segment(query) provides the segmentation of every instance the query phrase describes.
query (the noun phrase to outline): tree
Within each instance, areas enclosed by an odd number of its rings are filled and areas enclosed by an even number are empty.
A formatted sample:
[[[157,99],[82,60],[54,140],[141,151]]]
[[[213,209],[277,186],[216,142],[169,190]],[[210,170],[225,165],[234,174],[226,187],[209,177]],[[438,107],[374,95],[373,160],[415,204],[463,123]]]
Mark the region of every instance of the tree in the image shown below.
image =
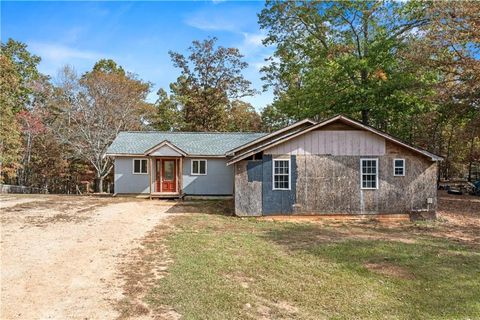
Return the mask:
[[[289,116],[281,111],[273,105],[269,104],[263,109],[261,114],[262,124],[265,131],[270,132],[283,128],[289,125],[293,122]]]
[[[110,59],[100,59],[99,61],[94,64],[93,71],[96,72],[101,72],[107,74],[113,74],[111,73],[125,76],[125,72],[123,68],[117,64],[114,60]]]
[[[249,103],[239,100],[233,100],[228,109],[227,115],[226,130],[236,132],[260,132],[262,129],[262,120],[259,114],[255,110],[253,106]]]
[[[474,1],[454,2],[443,1],[425,2],[416,1],[404,2],[268,2],[260,17],[261,27],[269,31],[265,43],[277,45],[274,57],[263,71],[267,85],[274,88],[275,102],[262,113],[263,121],[273,126],[304,117],[310,117],[317,120],[336,113],[344,113],[367,122],[409,142],[444,156],[445,160],[441,164],[441,176],[447,178],[463,175],[478,163],[480,133],[477,129],[480,116],[480,43],[479,18],[480,4]]]
[[[212,38],[204,41],[194,41],[191,47],[189,47],[190,54],[188,58],[178,52],[169,52],[175,67],[179,68],[181,73],[175,82],[170,85],[171,93],[171,101],[177,105],[183,116],[185,124],[184,129],[194,131],[220,131],[225,130],[226,122],[226,111],[230,100],[252,95],[257,92],[251,88],[251,83],[243,77],[242,72],[248,65],[242,59],[243,57],[237,48],[227,48],[220,46],[216,46],[217,38]]]
[[[22,146],[20,126],[18,122],[17,113],[25,110],[31,106],[37,98],[37,82],[45,80],[47,78],[38,72],[37,66],[40,61],[40,57],[31,54],[27,49],[26,44],[10,39],[5,43],[1,43],[0,50],[0,137],[0,180],[6,178],[13,182],[13,179],[22,168]]]
[[[268,31],[268,36],[263,43],[276,45],[275,57],[268,66],[263,69],[268,86],[273,86],[276,98],[272,107],[294,119],[309,117],[317,119],[338,113],[342,113],[361,118],[364,123],[371,123],[386,130],[387,119],[395,117],[399,110],[409,110],[413,113],[424,107],[425,85],[435,80],[435,74],[429,74],[419,66],[411,63],[402,57],[408,50],[408,44],[415,39],[415,31],[427,22],[420,13],[423,6],[414,3],[408,4],[394,2],[352,1],[333,2],[268,2],[259,16],[260,27]]]
[[[410,141],[428,148],[431,151],[444,156],[445,160],[440,163],[441,176],[447,178],[463,176],[466,171],[472,171],[472,167],[478,163],[475,156],[478,146],[477,142],[480,138],[480,133],[476,129],[480,116],[480,48],[479,41],[480,37],[478,13],[480,9],[480,3],[471,1],[467,1],[455,3],[445,1],[425,2],[422,14],[428,22],[417,30],[417,40],[411,44],[404,58],[425,69],[434,70],[438,75],[436,81],[432,83],[429,89],[431,93],[426,99],[435,107],[423,111],[404,124],[417,127]]]
[[[14,107],[15,112],[19,111],[29,103],[34,89],[33,85],[35,81],[42,77],[37,68],[37,67],[41,60],[40,57],[31,54],[27,49],[27,45],[9,38],[6,43],[1,43],[1,55],[10,61],[12,65],[9,70],[13,73],[15,73],[18,78],[17,85],[17,89],[11,99],[16,99],[18,103]]]
[[[31,174],[31,168],[30,164],[32,156],[32,151],[34,143],[37,137],[44,133],[46,131],[46,127],[44,123],[44,119],[42,115],[43,110],[37,107],[33,109],[20,111],[17,115],[17,120],[20,126],[23,139],[23,153],[21,170],[18,170],[17,179],[19,185],[30,185],[29,177]]]
[[[59,115],[62,119],[57,123],[56,132],[63,143],[70,146],[77,157],[86,161],[94,167],[96,174],[96,192],[103,192],[103,181],[113,167],[110,158],[105,157],[106,150],[120,131],[129,130],[141,130],[145,125],[142,121],[146,113],[150,112],[150,106],[144,101],[150,89],[150,84],[138,79],[135,75],[122,72],[116,72],[120,67],[111,68],[97,67],[104,62],[100,61],[92,71],[86,73],[79,79],[73,71],[68,67],[64,69],[62,82],[60,88],[60,102]]]
[[[157,93],[158,98],[154,105],[156,110],[156,114],[152,120],[152,125],[155,129],[163,131],[172,131],[181,130],[185,125],[183,121],[182,114],[180,110],[178,109],[178,105],[169,97],[167,92],[163,89],[159,89]]]
[[[14,110],[21,102],[19,98],[21,96],[20,89],[20,79],[10,58],[2,54],[0,57],[0,183],[3,183],[5,179],[9,180],[13,178],[19,166],[21,146],[20,133],[18,123],[16,119]]]

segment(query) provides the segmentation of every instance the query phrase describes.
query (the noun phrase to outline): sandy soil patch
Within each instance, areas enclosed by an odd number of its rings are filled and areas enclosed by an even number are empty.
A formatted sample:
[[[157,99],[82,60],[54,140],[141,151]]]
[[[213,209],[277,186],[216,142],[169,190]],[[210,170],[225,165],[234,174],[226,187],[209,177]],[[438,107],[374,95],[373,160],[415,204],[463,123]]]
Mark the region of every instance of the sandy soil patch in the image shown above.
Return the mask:
[[[480,197],[468,195],[451,195],[442,190],[438,195],[439,197],[437,215],[439,228],[432,232],[434,235],[451,239],[470,244],[480,245]]]
[[[63,196],[31,196],[27,195],[17,196],[0,196],[1,242],[1,296],[0,319],[115,319],[119,314],[115,308],[117,301],[123,298],[122,288],[124,284],[122,278],[118,277],[119,265],[126,255],[139,245],[139,240],[173,214],[168,212],[174,204],[170,202],[128,199]]]
[[[369,270],[376,273],[386,276],[391,277],[396,277],[404,279],[412,279],[414,278],[413,274],[410,273],[405,269],[399,266],[394,265],[389,263],[384,262],[382,263],[369,263],[365,264],[365,267]]]
[[[46,196],[45,198],[38,198],[40,197],[30,195],[22,197],[17,195],[2,195],[0,199],[0,209],[4,210],[3,209],[11,207],[18,205],[32,202],[37,201],[45,201],[47,200]]]

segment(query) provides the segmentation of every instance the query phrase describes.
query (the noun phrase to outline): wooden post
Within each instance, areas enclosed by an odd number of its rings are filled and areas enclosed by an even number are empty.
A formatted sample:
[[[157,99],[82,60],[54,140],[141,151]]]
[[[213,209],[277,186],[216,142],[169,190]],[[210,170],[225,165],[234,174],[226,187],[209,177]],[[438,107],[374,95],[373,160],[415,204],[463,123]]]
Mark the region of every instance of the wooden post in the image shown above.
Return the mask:
[[[178,170],[179,174],[178,185],[178,191],[181,196],[182,192],[183,176],[183,157],[180,157],[179,162],[179,166]]]
[[[153,170],[152,167],[152,157],[149,157],[149,164],[150,168],[149,173],[149,185],[150,199],[152,199],[152,170]]]

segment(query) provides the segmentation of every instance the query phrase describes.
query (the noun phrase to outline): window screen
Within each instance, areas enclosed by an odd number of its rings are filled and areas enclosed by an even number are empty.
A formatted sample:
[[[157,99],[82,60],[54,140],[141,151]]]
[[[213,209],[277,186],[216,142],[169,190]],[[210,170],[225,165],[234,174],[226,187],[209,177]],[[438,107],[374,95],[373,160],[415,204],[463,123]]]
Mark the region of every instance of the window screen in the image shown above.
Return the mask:
[[[377,186],[378,170],[378,160],[376,159],[362,159],[361,162],[361,185],[362,189],[375,189],[379,186]]]
[[[274,183],[273,189],[278,189],[282,190],[282,189],[286,190],[290,189],[290,161],[288,160],[273,160],[273,185]]]

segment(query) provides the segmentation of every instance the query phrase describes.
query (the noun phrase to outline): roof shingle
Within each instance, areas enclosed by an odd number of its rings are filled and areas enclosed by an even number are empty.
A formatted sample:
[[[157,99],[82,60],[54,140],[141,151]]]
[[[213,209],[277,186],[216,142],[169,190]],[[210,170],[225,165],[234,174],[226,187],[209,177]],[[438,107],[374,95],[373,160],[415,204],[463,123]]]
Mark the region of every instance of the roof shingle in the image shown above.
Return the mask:
[[[266,133],[244,133],[236,132],[214,133],[192,132],[166,132],[154,131],[134,132],[128,131],[126,132],[120,132],[107,150],[107,155],[118,154],[129,154],[142,155],[149,149],[166,140],[181,149],[189,155],[218,156],[223,156],[228,151],[266,135]]]

